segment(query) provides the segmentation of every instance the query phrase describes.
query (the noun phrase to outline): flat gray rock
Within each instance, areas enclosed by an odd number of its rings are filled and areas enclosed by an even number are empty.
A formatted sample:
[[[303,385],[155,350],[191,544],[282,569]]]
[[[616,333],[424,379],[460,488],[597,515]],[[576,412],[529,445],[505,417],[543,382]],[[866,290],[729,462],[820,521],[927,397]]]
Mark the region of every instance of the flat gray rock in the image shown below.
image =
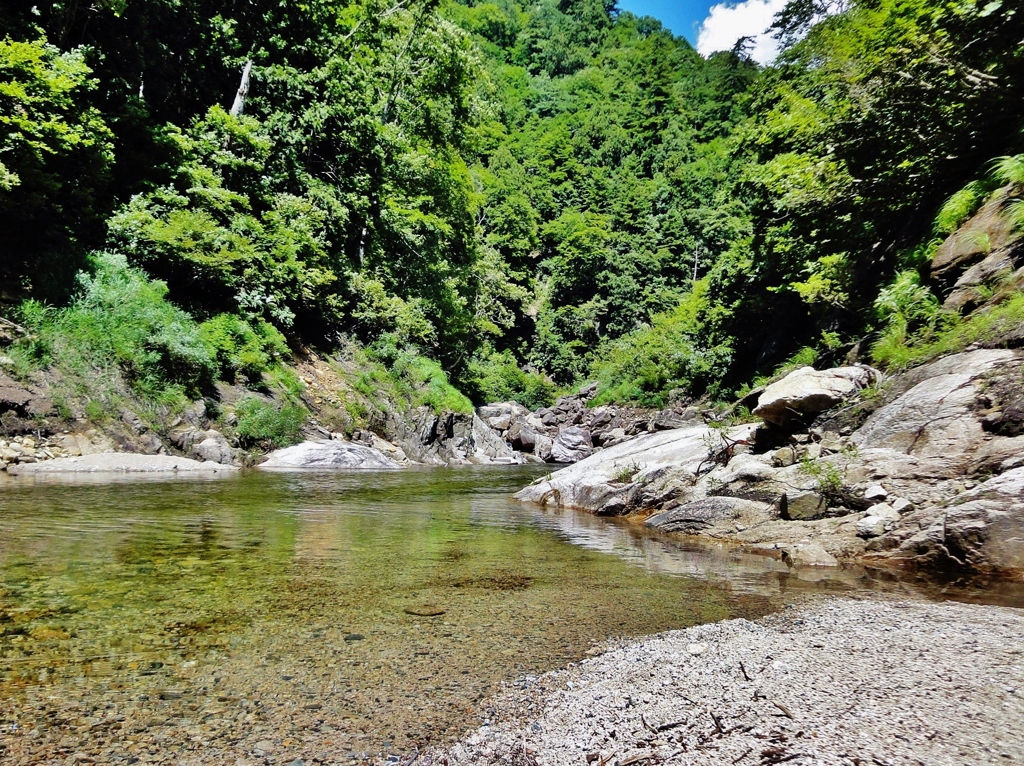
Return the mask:
[[[672,531],[690,534],[698,534],[718,523],[752,515],[763,520],[768,519],[767,512],[768,504],[760,502],[725,496],[713,496],[687,503],[657,514],[646,520],[645,525],[667,531]]]
[[[369,446],[338,440],[320,442],[308,441],[270,453],[267,460],[257,467],[264,469],[294,469],[341,470],[359,469],[364,470],[390,470],[401,469],[401,465],[390,459],[381,452]]]
[[[16,464],[8,467],[8,473],[15,475],[68,473],[162,473],[233,472],[239,470],[235,467],[206,461],[202,462],[186,458],[166,455],[145,455],[133,453],[100,453],[89,455],[56,459],[27,464]]]

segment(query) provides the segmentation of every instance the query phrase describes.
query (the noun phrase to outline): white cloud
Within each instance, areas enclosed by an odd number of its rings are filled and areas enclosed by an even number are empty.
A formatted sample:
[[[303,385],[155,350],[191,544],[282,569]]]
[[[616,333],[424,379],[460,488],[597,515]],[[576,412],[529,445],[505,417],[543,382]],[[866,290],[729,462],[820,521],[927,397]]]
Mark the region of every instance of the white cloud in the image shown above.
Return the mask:
[[[775,14],[785,7],[787,0],[746,0],[735,4],[725,2],[712,6],[707,17],[702,23],[698,31],[697,50],[703,57],[719,51],[732,49],[738,39],[747,36],[754,38],[754,46],[749,55],[756,61],[763,64],[771,62],[778,53],[779,43],[765,32],[772,23]]]

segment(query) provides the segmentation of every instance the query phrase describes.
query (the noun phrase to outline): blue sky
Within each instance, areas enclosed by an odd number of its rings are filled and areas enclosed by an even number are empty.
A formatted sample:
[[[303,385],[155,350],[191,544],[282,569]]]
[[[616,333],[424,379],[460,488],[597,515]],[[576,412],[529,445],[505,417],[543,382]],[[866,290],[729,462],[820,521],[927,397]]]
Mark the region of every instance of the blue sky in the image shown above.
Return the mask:
[[[676,35],[686,37],[691,43],[696,44],[698,27],[707,16],[712,3],[708,0],[619,0],[618,5],[620,9],[629,11],[639,16],[649,15],[657,18]]]
[[[739,37],[750,36],[755,38],[751,56],[762,64],[771,61],[777,53],[777,42],[763,33],[771,23],[774,15],[783,8],[787,0],[619,0],[618,7],[642,16],[647,15],[657,18],[674,33],[689,40],[701,54],[707,55],[715,51],[731,49]]]

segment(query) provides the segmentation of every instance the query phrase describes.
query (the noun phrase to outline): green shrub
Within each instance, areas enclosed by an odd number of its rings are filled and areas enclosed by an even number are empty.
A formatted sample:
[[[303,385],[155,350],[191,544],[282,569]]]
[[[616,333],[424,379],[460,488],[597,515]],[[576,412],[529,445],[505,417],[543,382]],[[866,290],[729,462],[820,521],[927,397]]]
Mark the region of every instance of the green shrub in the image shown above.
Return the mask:
[[[910,363],[916,354],[912,347],[929,343],[940,330],[943,324],[953,320],[953,315],[942,312],[937,297],[925,286],[920,284],[920,274],[913,269],[900,272],[890,285],[882,289],[875,301],[876,316],[884,323],[879,338],[870,349],[873,362],[883,366],[896,368],[903,367]]]
[[[302,428],[306,422],[309,413],[303,406],[296,404],[284,404],[279,406],[251,395],[239,401],[234,410],[238,418],[236,430],[240,443],[247,448],[257,446],[264,449],[280,448],[302,441]]]
[[[67,375],[85,380],[96,376],[98,371],[117,368],[135,391],[152,400],[174,399],[183,395],[193,397],[213,382],[217,367],[214,357],[190,316],[166,300],[167,288],[162,282],[151,280],[142,272],[129,266],[122,255],[103,253],[93,257],[93,274],[79,274],[79,293],[70,306],[64,309],[51,309],[31,300],[21,306],[21,319],[32,334],[31,339],[24,342],[39,363],[52,365]]]
[[[558,388],[545,376],[536,372],[523,370],[509,351],[478,355],[469,363],[469,383],[474,399],[480,403],[503,401],[516,401],[530,409],[548,406],[553,402]]]
[[[1001,302],[978,311],[965,318],[953,312],[938,312],[938,320],[933,330],[925,336],[888,336],[884,333],[881,340],[872,347],[872,358],[876,363],[892,368],[902,368],[925,362],[943,355],[961,351],[975,343],[991,343],[999,346],[1003,337],[1014,338],[1024,322],[1024,293],[1016,291]]]
[[[279,331],[271,325],[259,319],[249,322],[234,314],[222,313],[201,324],[199,328],[200,336],[212,351],[218,364],[220,375],[226,379],[233,379],[235,373],[240,373],[255,382],[282,356],[288,352],[286,341]]]
[[[380,366],[364,373],[354,387],[370,399],[379,399],[382,393],[404,399],[414,406],[428,406],[438,414],[449,412],[468,413],[473,411],[472,402],[450,383],[446,374],[438,362],[424,355],[413,347],[399,347],[399,339],[389,333],[367,348],[367,360]]]
[[[995,159],[992,164],[992,176],[999,182],[1006,184],[1024,185],[1024,154],[1002,156]]]
[[[940,209],[934,222],[934,230],[937,235],[947,236],[953,233],[972,215],[976,212],[990,191],[989,187],[983,182],[976,181],[969,184],[949,197]]]

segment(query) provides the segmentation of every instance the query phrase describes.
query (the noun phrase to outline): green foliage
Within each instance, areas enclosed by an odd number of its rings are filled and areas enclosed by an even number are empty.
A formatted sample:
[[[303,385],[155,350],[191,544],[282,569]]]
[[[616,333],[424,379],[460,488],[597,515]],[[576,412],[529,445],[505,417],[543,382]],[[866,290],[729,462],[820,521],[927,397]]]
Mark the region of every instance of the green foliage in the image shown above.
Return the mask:
[[[267,323],[257,320],[251,323],[235,315],[223,313],[199,325],[199,335],[213,353],[218,365],[218,375],[225,380],[232,380],[236,372],[244,375],[251,381],[258,381],[267,370],[288,352],[286,341],[279,331]]]
[[[934,223],[934,230],[936,234],[946,236],[953,234],[968,218],[976,212],[990,191],[984,183],[975,181],[969,184],[949,197],[939,210]]]
[[[845,476],[843,470],[833,463],[813,459],[805,454],[801,459],[799,468],[801,472],[815,480],[816,490],[826,496],[836,496],[845,489]]]
[[[872,359],[879,365],[898,368],[906,366],[915,356],[912,347],[930,343],[950,315],[943,313],[937,298],[928,288],[920,283],[919,273],[914,270],[900,272],[893,283],[881,290],[875,302],[876,317],[884,323],[879,338],[871,348]]]
[[[4,255],[0,260],[0,278],[27,281],[39,288],[61,288],[48,283],[55,275],[68,280],[81,261],[67,258],[67,250],[79,239],[89,246],[96,238],[101,210],[97,208],[97,198],[105,185],[112,160],[113,137],[99,109],[89,103],[95,84],[81,48],[63,52],[43,39],[24,41],[0,39],[0,228],[5,232]]]
[[[506,401],[515,401],[532,410],[550,405],[554,402],[557,389],[553,382],[535,371],[522,369],[510,352],[492,352],[478,356],[470,362],[469,369],[468,389],[472,394],[472,398],[479,403]]]
[[[996,346],[1014,342],[1024,321],[1024,293],[1014,291],[1000,301],[966,317],[950,312],[939,312],[934,331],[910,336],[886,335],[872,348],[872,357],[878,364],[897,369],[923,363],[946,354],[962,351],[973,344],[980,343]]]
[[[623,484],[631,483],[633,479],[641,470],[640,466],[634,461],[629,463],[616,466],[616,470],[611,480],[616,483]]]
[[[302,441],[302,429],[308,417],[308,411],[300,405],[288,403],[277,405],[258,397],[250,396],[239,401],[234,409],[238,419],[235,430],[241,444],[246,447],[257,447],[267,450],[288,446]]]
[[[285,328],[291,325],[297,312],[317,306],[327,312],[338,303],[329,292],[337,277],[330,269],[327,236],[340,212],[315,195],[300,197],[286,193],[263,195],[257,179],[266,171],[272,143],[256,120],[246,117],[235,118],[214,106],[202,120],[197,120],[188,131],[171,131],[181,158],[176,182],[134,199],[110,220],[110,243],[168,282],[180,299],[196,308],[221,307],[272,321]]]
[[[1019,186],[1024,185],[1024,154],[1018,154],[999,157],[992,162],[992,176],[998,181],[1004,184],[1011,184]]]
[[[439,363],[425,356],[414,347],[401,347],[394,336],[386,336],[367,348],[363,367],[365,371],[356,385],[356,389],[375,402],[385,397],[414,406],[428,406],[437,414],[454,413],[469,413],[473,411],[472,402],[450,383],[447,376]]]
[[[712,344],[706,337],[698,316],[707,309],[707,284],[699,281],[694,290],[672,311],[656,315],[649,327],[636,331],[605,347],[603,357],[594,363],[592,375],[600,384],[596,403],[633,402],[646,406],[663,406],[671,390],[692,391],[715,390],[718,371],[728,364],[731,350],[727,345]]]
[[[761,69],[738,49],[704,58],[653,20],[618,11],[609,0],[384,3],[374,0],[231,4],[139,1],[44,5],[0,10],[7,38],[0,43],[0,223],[7,235],[0,265],[5,291],[39,299],[71,291],[86,254],[103,240],[138,269],[101,265],[71,309],[51,310],[27,303],[37,340],[10,353],[21,370],[51,354],[70,366],[115,365],[140,393],[196,392],[218,375],[243,376],[298,396],[302,386],[285,371],[283,329],[300,344],[327,347],[342,333],[371,348],[363,389],[441,410],[469,408],[452,381],[479,399],[516,398],[533,405],[590,377],[600,380],[602,400],[662,404],[669,398],[727,391],[813,352],[832,361],[843,342],[880,325],[875,358],[899,366],[952,339],[955,322],[911,273],[932,256],[937,238],[954,232],[997,184],[1024,185],[1019,118],[1024,89],[1024,16],[1013,3],[918,0],[793,1],[772,27],[785,47],[776,64]],[[102,312],[146,329],[145,341],[115,326],[106,340],[81,317]],[[239,115],[221,109],[246,61],[253,62],[249,94]],[[133,292],[126,309],[85,300],[108,289]],[[1024,226],[1024,204],[1013,200],[1002,209],[1014,226]],[[990,179],[967,184],[998,151]]]
[[[93,257],[93,274],[84,273],[79,276],[79,292],[70,306],[64,309],[47,308],[35,301],[27,301],[21,308],[22,320],[32,334],[28,340],[23,341],[39,364],[52,366],[82,383],[86,389],[104,369],[117,369],[133,389],[149,399],[172,401],[185,396],[193,398],[212,383],[218,366],[192,318],[166,300],[167,288],[163,283],[148,279],[144,273],[128,266],[123,256],[103,253]]]

